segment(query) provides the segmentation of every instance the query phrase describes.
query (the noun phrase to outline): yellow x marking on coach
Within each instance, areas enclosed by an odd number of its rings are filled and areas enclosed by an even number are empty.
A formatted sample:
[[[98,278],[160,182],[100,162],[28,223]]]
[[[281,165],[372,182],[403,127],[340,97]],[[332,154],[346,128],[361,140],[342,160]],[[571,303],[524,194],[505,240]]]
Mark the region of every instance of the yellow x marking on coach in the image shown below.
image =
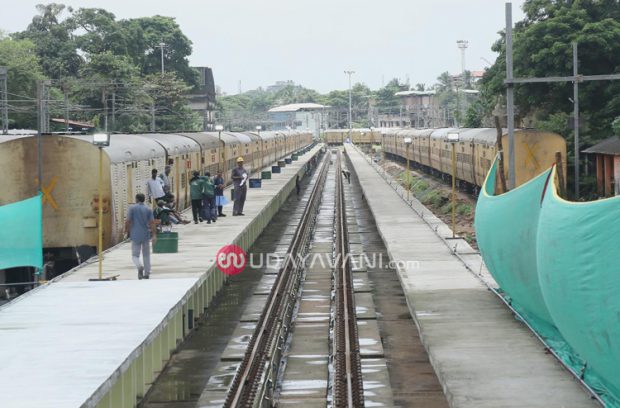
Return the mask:
[[[54,209],[58,210],[60,208],[51,194],[56,185],[58,180],[56,176],[54,176],[47,187],[41,185],[41,190],[43,194],[42,200],[42,204],[45,204],[47,201]]]

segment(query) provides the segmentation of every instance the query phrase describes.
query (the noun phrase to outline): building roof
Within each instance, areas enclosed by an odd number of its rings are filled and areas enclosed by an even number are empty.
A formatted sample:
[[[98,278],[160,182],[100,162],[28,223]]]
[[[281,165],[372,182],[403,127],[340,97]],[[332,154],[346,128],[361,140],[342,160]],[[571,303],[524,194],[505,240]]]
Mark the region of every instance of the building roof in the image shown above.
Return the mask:
[[[398,96],[413,96],[411,95],[420,96],[425,96],[434,95],[436,94],[435,90],[419,91],[413,90],[409,90],[411,91],[403,91],[397,92],[393,95]]]
[[[313,110],[326,108],[326,106],[320,104],[312,103],[295,103],[297,104],[292,104],[279,106],[269,109],[269,113],[280,112],[296,112],[302,110]]]
[[[583,150],[583,153],[603,154],[614,155],[620,155],[620,138],[616,136],[612,136],[587,149]]]
[[[52,118],[51,120],[52,122],[65,124],[66,123],[71,126],[74,126],[82,128],[95,128],[95,127],[92,123],[86,122],[82,122],[70,120],[65,121],[65,119],[59,118]]]

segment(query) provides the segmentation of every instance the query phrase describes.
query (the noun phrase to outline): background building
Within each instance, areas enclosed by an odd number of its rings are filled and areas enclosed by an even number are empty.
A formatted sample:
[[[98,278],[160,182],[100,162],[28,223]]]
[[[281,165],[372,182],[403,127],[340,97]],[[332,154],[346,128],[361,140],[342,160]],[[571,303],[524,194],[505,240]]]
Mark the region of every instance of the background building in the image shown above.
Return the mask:
[[[214,114],[215,108],[215,101],[216,95],[214,79],[212,69],[208,67],[194,67],[199,73],[199,86],[190,92],[187,96],[190,108],[195,112],[199,113],[203,118],[203,130],[207,131],[214,130],[215,122]]]
[[[315,137],[319,138],[320,129],[324,129],[328,119],[328,115],[325,110],[326,106],[314,103],[298,103],[294,104],[284,105],[272,108],[268,112],[271,131],[284,130],[288,127],[292,129],[310,129],[313,133]]]

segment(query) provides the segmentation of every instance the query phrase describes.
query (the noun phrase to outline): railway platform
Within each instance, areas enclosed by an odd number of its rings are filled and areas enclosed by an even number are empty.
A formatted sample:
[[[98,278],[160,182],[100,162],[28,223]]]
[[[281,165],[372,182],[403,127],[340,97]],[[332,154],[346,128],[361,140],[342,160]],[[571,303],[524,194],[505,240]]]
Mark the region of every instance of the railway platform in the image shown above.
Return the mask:
[[[344,145],[350,161],[352,173],[358,177],[366,199],[391,259],[398,262],[397,270],[410,312],[418,327],[421,339],[451,407],[455,408],[512,407],[595,407],[600,406],[571,374],[560,365],[537,339],[482,282],[497,286],[485,268],[480,256],[463,239],[451,240],[452,230],[414,198],[410,206],[386,181],[375,166],[352,145]]]
[[[9,303],[0,308],[0,404],[4,407],[79,407],[132,408],[144,396],[178,345],[192,329],[196,320],[204,313],[227,277],[215,267],[215,256],[218,249],[227,244],[236,244],[246,250],[251,246],[294,189],[296,176],[305,172],[305,167],[319,152],[322,146],[316,146],[262,183],[262,189],[249,189],[243,217],[231,217],[232,203],[223,209],[229,216],[209,225],[205,223],[174,226],[174,231],[179,233],[179,253],[150,255],[153,266],[150,280],[138,280],[137,272],[131,261],[131,246],[126,241],[104,252],[104,277],[117,276],[117,281],[89,281],[98,276],[98,262],[88,262]]]

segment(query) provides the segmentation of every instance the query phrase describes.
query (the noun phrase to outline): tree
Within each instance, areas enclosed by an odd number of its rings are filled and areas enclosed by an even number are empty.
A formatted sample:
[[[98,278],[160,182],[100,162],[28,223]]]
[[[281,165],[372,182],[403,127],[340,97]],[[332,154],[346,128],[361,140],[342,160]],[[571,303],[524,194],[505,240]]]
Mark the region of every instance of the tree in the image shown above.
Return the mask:
[[[55,2],[45,5],[37,5],[38,15],[33,18],[31,23],[24,32],[16,33],[12,36],[16,39],[30,39],[34,45],[45,75],[50,78],[58,78],[66,76],[73,76],[77,74],[82,62],[81,58],[77,53],[75,40],[72,34],[74,28],[70,19],[62,20],[62,15],[66,8],[69,13],[73,10]]]
[[[527,0],[523,6],[526,16],[525,20],[517,24],[514,33],[514,68],[516,76],[531,76],[572,75],[572,42],[576,40],[579,44],[579,67],[582,74],[601,74],[619,72],[620,65],[620,3],[609,0],[597,1],[591,0],[573,1],[541,0]],[[560,113],[567,117],[573,109],[571,83],[539,83],[516,86],[515,99],[520,117],[531,116],[534,120],[534,125],[538,127],[552,122],[569,143],[569,150],[572,150],[572,130],[567,119],[561,127],[557,118]],[[580,85],[580,105],[585,125],[582,139],[585,144],[590,144],[609,136],[612,131],[612,121],[620,115],[620,81],[602,82],[585,82]],[[502,37],[492,48],[500,53],[494,65],[486,72],[481,85],[483,91],[485,108],[490,112],[497,97],[504,94],[505,60],[504,42]]]
[[[4,38],[0,40],[0,66],[6,66],[7,70],[8,94],[9,104],[12,108],[12,112],[9,116],[10,120],[10,127],[21,128],[28,128],[32,129],[37,127],[35,104],[37,81],[45,79],[36,52],[36,45],[29,40],[14,40],[10,38]]]
[[[161,72],[161,54],[160,43],[164,43],[165,70],[175,72],[177,76],[191,86],[198,86],[198,73],[190,67],[188,58],[192,51],[192,43],[183,33],[173,17],[155,16],[120,21],[121,28],[132,41],[126,46],[128,54],[145,75]]]

